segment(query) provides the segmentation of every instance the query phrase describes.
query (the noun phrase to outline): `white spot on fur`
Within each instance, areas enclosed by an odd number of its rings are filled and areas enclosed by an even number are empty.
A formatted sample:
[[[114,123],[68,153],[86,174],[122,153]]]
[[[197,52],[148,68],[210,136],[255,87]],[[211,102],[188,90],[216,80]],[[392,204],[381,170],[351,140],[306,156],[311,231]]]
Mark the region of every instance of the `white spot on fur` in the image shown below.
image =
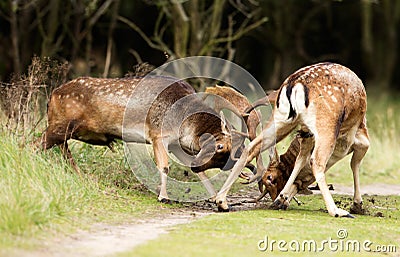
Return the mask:
[[[335,96],[333,95],[332,94],[331,98],[333,102],[337,103],[337,100]]]
[[[80,79],[78,82],[82,84],[86,81],[84,79]]]

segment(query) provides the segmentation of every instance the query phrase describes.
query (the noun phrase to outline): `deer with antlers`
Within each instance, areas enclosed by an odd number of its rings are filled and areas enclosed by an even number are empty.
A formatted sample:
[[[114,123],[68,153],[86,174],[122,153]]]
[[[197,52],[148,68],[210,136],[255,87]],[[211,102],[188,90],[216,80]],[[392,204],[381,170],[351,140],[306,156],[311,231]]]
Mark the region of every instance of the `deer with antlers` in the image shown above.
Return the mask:
[[[193,172],[197,173],[211,196],[215,197],[216,193],[204,171],[211,168],[231,169],[234,163],[233,157],[243,142],[242,136],[231,130],[225,118],[205,104],[201,98],[197,96],[195,90],[186,82],[172,77],[149,76],[143,77],[112,79],[105,79],[85,77],[72,80],[54,90],[48,105],[48,126],[42,137],[42,145],[44,149],[48,149],[56,145],[60,146],[64,154],[77,172],[78,170],[67,143],[70,138],[92,144],[110,146],[117,139],[121,139],[126,142],[132,142],[152,144],[155,162],[161,176],[161,187],[158,199],[163,202],[169,202],[167,191],[167,175],[169,171],[168,156],[168,151],[172,151],[179,158],[184,159]]]
[[[333,63],[320,63],[302,68],[289,76],[283,83],[278,92],[273,113],[273,120],[266,125],[261,134],[254,139],[243,151],[241,157],[236,163],[230,175],[216,197],[216,203],[223,209],[229,209],[226,199],[227,193],[245,165],[261,152],[272,147],[298,127],[302,132],[311,135],[300,142],[300,149],[295,161],[293,169],[284,187],[279,193],[273,204],[274,208],[286,209],[295,193],[294,183],[300,172],[306,165],[310,165],[314,179],[318,184],[329,214],[335,217],[353,217],[349,212],[337,207],[330,193],[325,177],[325,173],[333,164],[352,152],[351,165],[354,182],[354,191],[353,208],[362,210],[362,200],[359,183],[359,170],[361,162],[369,147],[369,139],[365,116],[367,106],[366,93],[363,84],[356,74],[349,69],[341,65]],[[272,185],[278,180],[273,178],[269,180]]]

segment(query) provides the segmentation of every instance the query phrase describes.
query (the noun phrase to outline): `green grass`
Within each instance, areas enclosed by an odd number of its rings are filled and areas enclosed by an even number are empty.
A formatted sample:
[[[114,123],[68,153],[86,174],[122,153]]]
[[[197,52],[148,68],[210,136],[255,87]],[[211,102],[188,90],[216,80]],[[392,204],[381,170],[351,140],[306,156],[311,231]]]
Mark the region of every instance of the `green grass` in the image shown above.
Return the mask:
[[[32,237],[37,238],[58,231],[62,233],[89,226],[96,222],[116,222],[141,215],[147,210],[157,212],[162,208],[154,196],[140,186],[134,178],[133,174],[125,169],[121,162],[113,162],[117,158],[109,157],[110,153],[104,154],[104,148],[80,150],[78,156],[87,160],[93,160],[87,165],[93,165],[89,171],[81,160],[79,164],[83,175],[76,174],[62,157],[58,148],[46,152],[36,151],[31,146],[19,146],[20,142],[17,137],[8,132],[0,131],[0,249],[11,247],[28,247],[32,242]]]
[[[22,234],[34,227],[39,227],[56,217],[62,217],[68,215],[86,203],[80,199],[87,199],[92,197],[91,195],[93,184],[89,183],[82,183],[76,176],[72,175],[69,169],[62,160],[53,155],[48,157],[52,158],[52,162],[46,160],[45,156],[32,154],[32,150],[27,147],[19,147],[17,142],[12,138],[2,135],[0,138],[0,179],[1,183],[0,192],[2,196],[0,199],[0,207],[1,211],[0,222],[0,231],[18,235]]]
[[[124,253],[118,256],[208,256],[271,256],[287,254],[292,255],[296,252],[289,247],[289,243],[294,240],[302,244],[304,240],[314,240],[319,248],[324,240],[339,240],[337,233],[339,229],[346,229],[348,236],[341,241],[356,240],[362,243],[367,240],[373,242],[370,249],[374,249],[378,245],[394,245],[399,253],[400,247],[400,197],[370,197],[364,199],[372,215],[382,211],[383,217],[366,216],[357,215],[356,219],[332,218],[324,210],[324,204],[320,196],[314,195],[312,196],[299,196],[300,200],[304,202],[304,205],[298,206],[294,204],[286,211],[278,211],[262,209],[257,210],[211,215],[191,223],[175,227],[167,234],[136,248],[132,251]],[[264,251],[258,250],[258,243],[268,237],[269,242],[283,240],[288,243],[285,247],[289,252],[281,252],[276,243]],[[352,247],[349,251],[338,251],[341,256],[370,256],[371,254],[362,249],[358,252],[354,252]],[[324,250],[318,254],[325,256],[334,254],[335,244],[330,248],[326,244]],[[347,197],[340,197],[336,196],[335,199],[347,204],[351,203],[351,199]],[[311,256],[309,251],[302,252],[300,247],[299,256]],[[265,243],[260,246],[265,248]]]

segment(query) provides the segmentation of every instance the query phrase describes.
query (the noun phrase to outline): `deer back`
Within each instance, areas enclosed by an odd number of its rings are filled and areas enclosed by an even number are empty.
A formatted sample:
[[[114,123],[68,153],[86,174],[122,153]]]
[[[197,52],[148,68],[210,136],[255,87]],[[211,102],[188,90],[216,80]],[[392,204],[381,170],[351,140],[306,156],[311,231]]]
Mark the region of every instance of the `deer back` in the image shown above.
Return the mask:
[[[116,138],[122,139],[123,127],[127,129],[124,133],[125,141],[148,142],[150,132],[159,129],[163,115],[175,100],[195,93],[194,89],[186,83],[173,78],[163,77],[111,79],[102,79],[86,77],[73,80],[61,86],[53,91],[48,107],[48,126],[46,133],[49,137],[46,143],[48,148],[70,138],[77,139],[88,143],[104,145]],[[158,115],[152,115],[150,109],[157,109]]]

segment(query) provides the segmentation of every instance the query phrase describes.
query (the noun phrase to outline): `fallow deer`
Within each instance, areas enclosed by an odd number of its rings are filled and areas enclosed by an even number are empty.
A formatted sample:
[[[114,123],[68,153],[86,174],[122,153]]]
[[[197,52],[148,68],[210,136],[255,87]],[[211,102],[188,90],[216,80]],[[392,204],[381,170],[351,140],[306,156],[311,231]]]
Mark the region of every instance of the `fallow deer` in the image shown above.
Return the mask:
[[[351,70],[341,65],[333,63],[320,63],[302,68],[291,75],[284,81],[280,88],[277,96],[273,114],[273,121],[268,123],[261,133],[244,149],[240,158],[236,163],[230,175],[216,197],[216,203],[223,209],[229,209],[226,199],[226,195],[230,188],[245,165],[262,151],[272,147],[284,138],[298,126],[305,133],[311,133],[312,143],[301,142],[301,147],[306,146],[312,148],[309,161],[313,175],[319,186],[329,214],[336,217],[353,217],[349,212],[337,207],[330,193],[325,178],[325,172],[333,165],[348,154],[353,153],[351,161],[351,168],[353,172],[354,188],[353,208],[358,209],[362,208],[362,199],[359,184],[359,172],[360,164],[369,147],[369,139],[365,116],[367,107],[366,93],[362,82]],[[292,172],[286,184],[273,205],[284,210],[288,207],[294,183],[301,170],[308,162],[308,155],[300,151]]]
[[[152,144],[156,165],[161,175],[161,189],[158,197],[159,201],[168,201],[166,186],[169,169],[168,160],[168,150],[177,146],[190,156],[194,156],[190,164],[193,171],[197,173],[211,195],[216,194],[204,171],[210,168],[219,168],[223,169],[230,158],[239,147],[235,145],[232,134],[224,119],[212,109],[204,104],[201,98],[196,95],[194,89],[187,83],[171,77],[155,77],[111,79],[104,79],[85,77],[73,80],[55,89],[48,104],[48,126],[42,137],[42,145],[45,150],[58,144],[73,166],[77,170],[67,143],[68,139],[76,139],[90,144],[110,146],[115,139],[121,139],[126,142],[134,142]]]

